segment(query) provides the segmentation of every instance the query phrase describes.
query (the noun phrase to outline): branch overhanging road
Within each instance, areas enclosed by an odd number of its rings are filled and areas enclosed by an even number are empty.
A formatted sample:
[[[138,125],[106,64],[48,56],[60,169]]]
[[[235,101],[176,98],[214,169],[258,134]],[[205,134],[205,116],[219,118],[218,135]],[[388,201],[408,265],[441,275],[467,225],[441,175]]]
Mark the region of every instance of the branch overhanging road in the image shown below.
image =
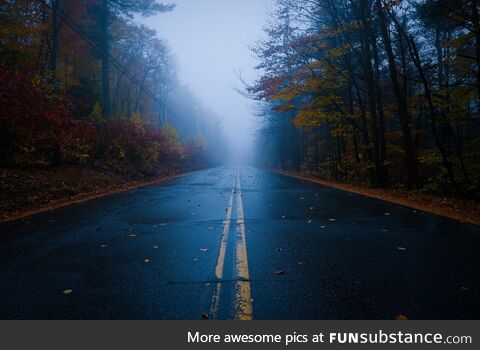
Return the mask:
[[[0,225],[0,319],[353,319],[393,319],[401,315],[413,319],[478,319],[480,315],[480,231],[478,227],[334,189],[249,167],[238,168],[223,167],[198,172],[156,185],[122,193]]]

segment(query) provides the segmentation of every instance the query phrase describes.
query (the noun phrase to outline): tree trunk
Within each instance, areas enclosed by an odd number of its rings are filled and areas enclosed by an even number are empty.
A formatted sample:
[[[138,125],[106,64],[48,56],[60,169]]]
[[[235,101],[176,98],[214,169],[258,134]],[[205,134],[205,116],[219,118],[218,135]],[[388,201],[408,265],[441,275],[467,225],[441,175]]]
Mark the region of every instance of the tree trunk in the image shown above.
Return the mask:
[[[143,77],[141,85],[138,90],[138,92],[136,98],[135,106],[134,110],[137,114],[139,111],[139,107],[140,99],[142,95],[143,89],[149,73],[150,73],[150,69],[147,69]]]
[[[400,86],[398,75],[397,66],[388,27],[388,22],[382,4],[381,0],[376,0],[376,7],[379,18],[382,37],[387,55],[389,68],[392,84],[394,94],[397,101],[399,117],[402,133],[402,137],[405,155],[404,160],[405,163],[406,177],[408,187],[416,187],[419,185],[418,178],[418,166],[414,148],[413,141],[410,129],[410,123],[408,111],[408,106],[405,95]]]
[[[104,118],[109,118],[111,115],[111,111],[110,82],[110,71],[109,48],[109,21],[110,19],[109,0],[102,0],[101,4],[100,17],[100,45],[102,53],[102,100],[103,114]]]
[[[374,61],[375,86],[377,99],[376,97],[378,112],[378,139],[379,145],[378,149],[379,155],[379,160],[380,164],[379,167],[380,185],[383,187],[389,187],[389,177],[388,170],[386,166],[387,154],[385,132],[385,121],[384,108],[383,95],[382,90],[380,84],[380,60],[378,50],[376,43],[376,35],[371,28],[369,30],[370,34],[373,53]]]
[[[476,80],[477,78],[476,84],[478,96],[480,99],[480,17],[478,9],[478,0],[471,0],[472,18],[472,23],[474,28],[475,42],[476,68]]]
[[[441,154],[443,165],[447,171],[448,176],[451,183],[458,192],[458,187],[455,178],[451,162],[450,162],[448,153],[442,142],[438,133],[438,129],[436,116],[437,112],[434,106],[433,101],[431,88],[422,66],[419,53],[415,43],[413,37],[408,37],[412,57],[415,65],[419,73],[423,85],[425,90],[425,95],[428,104],[431,124],[432,130],[433,135],[438,148]]]
[[[59,0],[53,0],[51,5],[52,7],[52,28],[51,49],[50,64],[51,80],[53,85],[57,85],[57,65],[59,45],[59,34],[60,30],[59,25],[59,18],[58,14],[59,8]]]
[[[360,34],[361,38],[361,49],[363,53],[363,59],[365,74],[365,78],[368,92],[367,93],[369,101],[369,108],[371,119],[371,125],[373,140],[373,156],[375,171],[374,186],[385,187],[385,180],[383,177],[383,164],[380,157],[378,121],[377,106],[377,90],[375,86],[375,82],[374,69],[372,65],[372,47],[370,31],[371,30],[368,17],[369,15],[368,0],[360,0],[360,6],[362,25],[362,30]]]

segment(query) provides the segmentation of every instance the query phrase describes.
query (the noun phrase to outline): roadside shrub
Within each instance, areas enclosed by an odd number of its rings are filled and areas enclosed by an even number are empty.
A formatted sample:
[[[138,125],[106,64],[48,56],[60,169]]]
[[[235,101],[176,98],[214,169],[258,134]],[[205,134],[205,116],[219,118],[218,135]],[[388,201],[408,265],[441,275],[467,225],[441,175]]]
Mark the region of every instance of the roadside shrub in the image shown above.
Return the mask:
[[[5,165],[33,165],[57,163],[61,161],[61,155],[62,141],[65,131],[70,129],[75,121],[72,112],[72,105],[68,100],[53,94],[50,86],[39,79],[27,70],[20,72],[11,70],[7,67],[0,65],[0,155],[1,163]]]
[[[95,159],[96,145],[100,136],[97,131],[95,124],[89,121],[76,121],[71,123],[60,133],[61,137],[60,144],[61,160],[63,163],[74,164],[83,164],[90,163]]]
[[[140,114],[136,114],[131,118],[115,118],[103,120],[98,102],[92,101],[88,103],[81,99],[73,98],[74,94],[70,91],[68,96],[55,93],[51,85],[32,74],[28,70],[20,71],[11,70],[0,64],[0,165],[8,167],[31,166],[88,165],[123,174],[139,174],[154,175],[161,171],[172,171],[186,162],[198,157],[197,161],[201,160],[206,146],[199,140],[183,145],[174,127],[170,125],[157,129],[145,124]],[[81,95],[81,89],[76,88],[75,93]],[[91,111],[86,111],[87,106]]]
[[[154,130],[144,125],[140,118],[135,117],[131,119],[113,119],[106,121],[100,139],[100,148],[102,151],[101,157],[102,162],[115,171],[123,173],[127,173],[133,171],[138,171],[149,174],[156,171],[159,167],[166,168],[172,168],[183,159],[183,147],[173,131],[171,130]]]

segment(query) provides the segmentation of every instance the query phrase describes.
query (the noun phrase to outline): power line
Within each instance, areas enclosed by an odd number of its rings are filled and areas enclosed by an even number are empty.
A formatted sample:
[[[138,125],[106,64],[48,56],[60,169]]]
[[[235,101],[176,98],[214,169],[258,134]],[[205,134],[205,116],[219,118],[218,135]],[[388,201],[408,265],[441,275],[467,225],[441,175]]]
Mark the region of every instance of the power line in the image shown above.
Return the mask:
[[[152,93],[145,88],[143,83],[142,83],[134,76],[119,62],[107,52],[104,52],[92,38],[70,18],[68,14],[59,7],[55,8],[45,0],[39,0],[53,12],[57,11],[60,16],[62,21],[65,23],[77,34],[91,46],[102,56],[108,60],[114,67],[128,79],[137,86],[139,90],[140,90],[153,100],[158,106],[164,109],[169,114],[175,118],[185,123],[189,122],[172,111],[171,111],[169,107],[161,101]]]

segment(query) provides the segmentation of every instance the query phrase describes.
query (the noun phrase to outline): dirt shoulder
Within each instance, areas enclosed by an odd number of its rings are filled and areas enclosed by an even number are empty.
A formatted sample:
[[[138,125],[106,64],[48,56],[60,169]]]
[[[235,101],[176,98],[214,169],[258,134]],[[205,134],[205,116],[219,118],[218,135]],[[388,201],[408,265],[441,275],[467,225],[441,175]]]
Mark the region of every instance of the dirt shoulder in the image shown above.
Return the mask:
[[[149,178],[128,176],[123,177],[112,173],[78,167],[65,167],[67,168],[29,170],[25,169],[0,169],[0,223],[11,221],[55,209],[84,202],[117,193],[158,183],[180,175],[170,172]]]
[[[446,198],[427,194],[416,191],[409,191],[398,189],[373,189],[321,179],[314,176],[280,170],[272,170],[273,172],[287,176],[320,184],[325,186],[350,192],[392,203],[446,217],[463,222],[478,225],[480,225],[480,202],[454,198]]]

